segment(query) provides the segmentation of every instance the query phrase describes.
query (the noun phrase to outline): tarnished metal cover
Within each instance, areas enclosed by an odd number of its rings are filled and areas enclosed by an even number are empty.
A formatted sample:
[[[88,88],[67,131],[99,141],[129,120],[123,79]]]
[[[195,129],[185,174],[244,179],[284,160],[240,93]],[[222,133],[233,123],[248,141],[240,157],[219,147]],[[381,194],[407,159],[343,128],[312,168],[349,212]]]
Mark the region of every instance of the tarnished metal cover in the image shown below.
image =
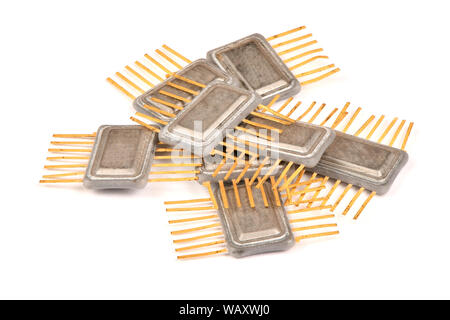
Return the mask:
[[[213,82],[206,88],[183,110],[162,129],[159,134],[159,138],[161,141],[171,145],[176,145],[196,155],[205,156],[209,155],[214,147],[224,138],[226,130],[234,128],[238,124],[252,111],[259,105],[261,101],[260,97],[253,92],[235,87],[221,82]]]
[[[408,159],[408,155],[405,151],[340,132],[336,130],[336,137],[334,141],[325,152],[317,165],[310,170],[319,174],[340,180],[375,192],[380,195],[386,193],[389,189],[400,171],[406,163]]]
[[[308,167],[314,167],[319,161],[325,151],[335,138],[335,134],[332,129],[303,122],[296,122],[289,125],[285,125],[258,117],[254,116],[248,118],[249,120],[284,130],[278,135],[278,139],[271,141],[257,137],[251,134],[239,132],[239,137],[248,141],[256,143],[265,147],[264,152],[273,159],[280,159],[293,162],[297,164],[302,164]],[[250,128],[254,128],[246,123],[243,127]],[[272,136],[275,131],[271,131]]]
[[[222,166],[215,177],[213,175],[220,163],[221,162],[205,161],[205,158],[202,163],[204,164],[197,170],[201,171],[195,175],[199,178],[198,182],[202,183],[206,181],[217,182],[224,179],[230,169],[233,165],[233,161],[229,161]],[[258,160],[254,160],[250,162],[250,166],[251,165],[243,175],[242,179],[246,178],[250,178],[254,175],[261,163],[262,162]],[[229,181],[233,180],[238,178],[245,166],[244,162],[238,163],[228,178]],[[264,176],[273,165],[275,161],[272,160],[265,164],[262,168],[259,175]],[[271,172],[271,175],[276,175],[282,170],[284,166],[280,164]]]
[[[140,96],[136,98],[133,104],[135,109],[139,112],[149,115],[164,121],[169,121],[171,118],[158,112],[155,112],[144,107],[144,105],[156,107],[157,108],[172,113],[176,114],[180,111],[151,99],[153,98],[163,100],[181,107],[186,107],[187,103],[168,96],[160,93],[158,93],[162,90],[181,97],[191,100],[194,98],[194,95],[185,91],[181,90],[167,84],[170,83],[198,92],[199,92],[203,89],[193,84],[189,83],[171,76]],[[203,59],[199,59],[191,63],[175,74],[179,75],[202,84],[207,85],[214,81],[222,81],[226,83],[233,84],[233,79],[225,73],[212,64]],[[161,124],[154,122],[154,125],[161,127]]]
[[[280,95],[280,99],[288,98],[296,94],[300,91],[300,86],[299,82],[294,75],[285,64],[263,36],[259,34],[254,34],[218,48],[209,51],[207,55],[208,60],[212,61],[223,70],[239,80],[241,86],[249,90],[253,90],[262,97],[263,104],[269,103],[275,95]]]
[[[104,125],[99,128],[85,175],[83,182],[85,187],[93,189],[130,189],[143,188],[147,183],[155,148],[157,142],[157,138],[155,133],[139,125]]]
[[[242,183],[237,186],[241,204],[241,208],[237,206],[236,199],[232,185],[225,185],[225,191],[228,198],[229,208],[225,209],[220,193],[218,185],[215,185],[215,193],[218,200],[218,212],[223,229],[226,244],[229,254],[235,257],[243,257],[256,254],[278,251],[287,250],[295,244],[295,240],[284,207],[276,205],[274,195],[270,183],[265,182],[263,185],[269,206],[265,207],[261,192],[253,187],[253,195],[255,207],[251,207],[245,185]]]

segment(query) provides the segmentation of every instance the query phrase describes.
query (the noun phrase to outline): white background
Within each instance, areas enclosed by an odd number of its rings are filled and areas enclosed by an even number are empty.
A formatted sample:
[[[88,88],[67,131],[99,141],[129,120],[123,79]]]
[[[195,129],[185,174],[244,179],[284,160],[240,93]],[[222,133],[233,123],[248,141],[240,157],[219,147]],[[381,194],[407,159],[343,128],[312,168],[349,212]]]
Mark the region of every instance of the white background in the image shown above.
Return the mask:
[[[448,4],[444,1],[378,1],[371,4],[359,1],[278,1],[38,1],[11,1],[0,4],[0,65],[2,164],[0,212],[0,298],[369,298],[450,298],[450,282],[448,176],[449,101],[448,92],[450,51],[447,37],[450,28]],[[138,192],[92,192],[79,185],[53,186],[38,185],[52,133],[94,132],[100,124],[127,124],[132,113],[131,102],[107,83],[104,78],[166,43],[192,59],[203,57],[207,50],[255,32],[268,36],[305,24],[332,60],[342,71],[328,80],[303,88],[301,100],[327,102],[328,108],[341,107],[347,100],[363,108],[365,114],[385,115],[416,122],[407,147],[410,159],[387,196],[375,197],[356,223],[349,217],[339,218],[341,235],[332,239],[305,242],[286,252],[239,259],[223,256],[187,261],[176,261],[162,200],[196,197],[204,190],[194,183],[150,185]]]

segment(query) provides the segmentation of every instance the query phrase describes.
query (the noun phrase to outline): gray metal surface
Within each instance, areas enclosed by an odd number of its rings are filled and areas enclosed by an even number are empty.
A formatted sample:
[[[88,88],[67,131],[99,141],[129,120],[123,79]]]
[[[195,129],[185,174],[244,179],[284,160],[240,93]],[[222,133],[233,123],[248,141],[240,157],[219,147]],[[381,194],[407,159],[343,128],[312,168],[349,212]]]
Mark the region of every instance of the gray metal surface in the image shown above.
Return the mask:
[[[216,198],[218,202],[218,211],[224,235],[227,248],[229,254],[235,257],[243,257],[251,255],[277,251],[287,250],[295,244],[295,241],[284,206],[276,206],[274,195],[270,183],[265,182],[263,186],[267,197],[268,207],[264,206],[261,192],[253,188],[253,196],[255,204],[254,208],[250,207],[247,191],[243,183],[238,184],[238,190],[241,203],[241,208],[237,207],[234,191],[232,185],[225,185],[225,191],[228,198],[229,208],[225,209],[217,183],[214,185]]]
[[[326,176],[373,191],[380,195],[386,193],[393,183],[396,177],[408,160],[408,156],[405,151],[357,137],[337,131],[336,132],[336,137],[333,143],[328,148],[323,155],[316,167],[310,169],[310,171]]]
[[[259,144],[266,147],[265,151],[270,158],[275,159],[282,159],[286,161],[291,161],[298,164],[302,164],[308,167],[314,167],[319,161],[325,151],[335,138],[335,134],[332,129],[303,122],[296,122],[289,125],[280,124],[280,123],[254,116],[250,116],[249,120],[284,130],[278,137],[278,141],[269,141],[244,132],[238,132],[240,138]],[[250,128],[256,128],[248,124],[244,124],[243,127]]]
[[[284,99],[292,96],[296,94],[300,91],[300,83],[263,36],[259,34],[254,34],[244,38],[212,50],[207,53],[207,58],[218,66],[223,70],[239,80],[241,86],[249,90],[253,90],[262,97],[263,104],[269,103],[275,95],[280,95],[280,99]]]
[[[85,175],[83,181],[84,186],[91,189],[130,189],[143,188],[147,183],[150,170],[157,141],[157,137],[155,133],[139,125],[104,125],[99,128]]]
[[[181,111],[151,100],[152,97],[166,101],[184,108],[188,103],[169,97],[158,92],[162,90],[191,100],[195,97],[191,94],[168,85],[169,82],[182,86],[188,89],[201,92],[201,88],[197,86],[171,76],[148,91],[136,98],[136,99],[133,103],[134,108],[139,112],[149,115],[164,121],[168,121],[172,118],[169,117],[145,108],[144,105],[153,106],[168,112],[176,114]],[[233,79],[225,73],[212,64],[203,59],[199,59],[191,63],[181,70],[176,73],[179,75],[194,81],[207,85],[214,81],[222,81],[226,83],[233,84]],[[161,127],[161,124],[154,122],[152,124]]]
[[[253,92],[220,82],[213,82],[206,88],[183,110],[165,126],[161,130],[158,137],[161,141],[171,145],[176,145],[196,155],[203,156],[209,155],[214,147],[224,138],[226,130],[234,128],[239,123],[252,111],[261,103],[260,97]]]
[[[216,177],[213,177],[213,174],[219,165],[220,161],[216,162],[208,161],[204,161],[208,158],[203,158],[202,163],[203,165],[197,170],[201,171],[195,175],[199,178],[199,183],[202,183],[206,181],[217,182],[224,179],[229,170],[233,166],[234,161],[230,161],[226,163],[222,167],[219,171]],[[242,178],[251,178],[257,170],[262,161],[254,160]],[[228,179],[230,181],[237,178],[241,173],[245,165],[244,163],[239,163],[231,174]],[[261,168],[260,176],[264,176],[269,170],[275,162],[271,160]],[[271,172],[271,175],[276,175],[282,170],[284,166],[280,164]]]

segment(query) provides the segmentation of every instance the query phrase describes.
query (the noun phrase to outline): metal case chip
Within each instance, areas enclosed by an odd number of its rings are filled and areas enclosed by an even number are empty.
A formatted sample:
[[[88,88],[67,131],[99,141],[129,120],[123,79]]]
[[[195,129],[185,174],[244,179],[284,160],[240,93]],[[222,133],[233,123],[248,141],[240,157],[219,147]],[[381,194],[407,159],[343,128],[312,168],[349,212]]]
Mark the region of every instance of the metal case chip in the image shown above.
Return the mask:
[[[395,179],[397,175],[408,160],[408,156],[406,152],[402,150],[336,131],[336,137],[334,141],[325,152],[317,165],[310,170],[319,174],[341,180],[347,183],[359,186],[375,192],[380,195],[387,192]]]
[[[226,244],[229,254],[235,257],[243,257],[256,254],[270,252],[287,250],[295,244],[295,241],[284,206],[277,206],[271,185],[266,182],[260,187],[264,188],[268,207],[265,206],[263,197],[261,192],[253,192],[254,207],[250,207],[250,201],[244,184],[240,183],[237,187],[241,206],[238,206],[233,185],[225,185],[225,191],[228,199],[229,207],[225,208],[218,186],[215,189],[216,198],[218,199],[218,213],[223,229]]]
[[[144,106],[155,107],[166,112],[177,114],[180,110],[169,106],[171,104],[180,107],[184,107],[187,105],[186,101],[192,100],[195,96],[187,91],[198,92],[203,88],[193,83],[196,82],[204,86],[206,86],[214,81],[222,81],[229,84],[233,84],[233,79],[228,75],[204,59],[200,59],[191,63],[178,72],[157,85],[148,91],[136,98],[133,104],[135,109],[140,112],[164,121],[168,121],[172,118],[165,115],[160,112],[156,112]],[[183,101],[165,94],[159,93],[162,91],[187,100]],[[155,122],[154,124],[160,127],[161,125]],[[182,81],[183,78],[191,82]],[[180,75],[182,78],[176,78]]]
[[[284,130],[278,135],[278,141],[271,141],[257,137],[251,134],[239,132],[239,138],[264,146],[268,156],[274,159],[281,159],[299,164],[303,164],[307,167],[313,167],[318,163],[326,149],[328,148],[335,138],[335,134],[333,130],[326,127],[314,125],[309,123],[301,122],[295,122],[289,125],[285,125],[258,117],[250,116],[249,120]],[[247,128],[252,128],[248,125],[243,126]]]
[[[226,130],[234,128],[238,124],[252,111],[261,103],[260,97],[253,92],[220,82],[213,82],[206,88],[191,102],[189,106],[183,110],[165,126],[161,130],[159,134],[159,139],[163,142],[172,145],[179,145],[185,149],[196,155],[203,156],[209,155],[213,149],[219,142],[223,140]]]
[[[218,48],[212,50],[207,53],[208,60],[212,61],[224,71],[232,75],[240,81],[241,86],[249,90],[253,90],[262,97],[263,104],[267,104],[270,101],[277,95],[282,99],[295,95],[300,91],[300,85],[297,79],[262,35],[258,34],[254,34]]]
[[[157,138],[155,133],[141,126],[135,125],[104,125],[99,128],[85,175],[83,182],[85,187],[93,189],[129,189],[142,188],[146,185],[151,167],[155,146],[157,142]]]

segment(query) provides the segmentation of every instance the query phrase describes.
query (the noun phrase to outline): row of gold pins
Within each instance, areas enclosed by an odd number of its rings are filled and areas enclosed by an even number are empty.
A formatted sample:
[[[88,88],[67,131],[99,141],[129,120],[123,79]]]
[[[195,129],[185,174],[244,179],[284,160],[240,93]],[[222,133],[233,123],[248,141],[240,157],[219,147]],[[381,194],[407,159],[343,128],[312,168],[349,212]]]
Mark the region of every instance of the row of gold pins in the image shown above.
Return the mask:
[[[135,64],[146,76],[127,65],[125,68],[128,73],[151,88],[155,85],[148,77],[149,76],[159,81],[163,81],[164,77],[154,70],[136,60]],[[156,54],[167,63],[179,70],[184,67],[173,59],[177,58],[186,63],[191,63],[191,61],[178,52],[166,45],[161,46],[166,52],[159,49],[155,50]],[[334,63],[321,67],[306,71],[296,75],[297,79],[331,69],[334,69],[316,77],[300,83],[303,85],[319,81],[339,71],[339,68],[335,68]],[[177,76],[177,74],[173,72],[166,66],[146,53],[144,57],[161,70],[167,76]],[[129,86],[141,94],[145,92],[141,87],[120,72],[116,72],[116,76]],[[313,40],[283,51],[277,53],[281,56],[306,48],[317,43],[317,41]],[[306,51],[284,60],[285,64],[286,63],[323,51],[321,48]],[[307,59],[291,67],[290,70],[294,70],[319,59],[327,59],[328,56],[318,55]],[[118,89],[129,97],[134,100],[136,96],[108,76],[107,80]],[[302,36],[273,45],[274,49],[299,41],[309,38],[312,34]],[[267,38],[268,42],[301,30],[305,29],[304,26],[289,30],[280,34]],[[169,82],[168,85],[193,95],[198,95],[197,91]],[[161,94],[187,103],[191,100],[160,90]],[[158,102],[178,110],[182,107],[160,99],[156,102]],[[205,85],[180,76],[178,78],[187,82],[198,86],[202,88]],[[161,111],[159,108],[157,112]]]
[[[166,212],[191,212],[204,213],[218,208],[217,201],[213,193],[210,182],[205,182],[204,185],[208,190],[209,194],[208,198],[171,201],[164,202],[166,206],[185,204],[210,203],[210,205],[203,206],[166,208]],[[217,214],[213,214],[207,213],[207,215],[203,215],[192,217],[173,220],[169,220],[169,224],[186,223],[201,223],[202,225],[185,229],[177,230],[171,232],[172,235],[181,235],[213,229],[221,228]],[[181,238],[173,240],[174,244],[182,244],[206,239],[217,238],[213,241],[175,248],[176,252],[192,250],[218,245],[222,246],[225,244],[222,231],[207,231],[208,233],[185,238]],[[245,179],[245,186],[247,193],[250,207],[254,207],[253,192],[253,188],[257,189],[261,192],[264,205],[268,207],[267,197],[263,188],[259,188],[250,185],[249,179]],[[178,256],[178,259],[192,258],[206,256],[226,252],[226,247],[221,249],[212,251]],[[320,224],[293,228],[293,232],[297,232],[322,228],[337,227],[336,223],[330,223],[326,224]],[[292,224],[322,219],[334,218],[334,214],[329,214],[303,218],[289,219]],[[329,232],[317,233],[297,236],[296,241],[311,238],[338,234],[338,230]],[[229,200],[225,193],[224,183],[222,179],[219,183],[220,196],[225,209],[229,208]],[[235,181],[233,181],[233,187],[237,207],[241,207],[242,205]],[[277,192],[274,193],[277,206],[281,206],[281,202]],[[275,180],[272,175],[270,179],[273,186]],[[316,211],[315,207],[307,211]]]
[[[50,156],[46,158],[49,161],[70,161],[77,160],[77,163],[68,163],[53,165],[45,165],[43,169],[52,170],[71,170],[81,168],[87,168],[87,164],[85,161],[89,160],[92,148],[73,149],[63,148],[49,148],[48,151],[52,153],[72,154],[83,153],[88,155],[78,156],[69,155],[59,156]],[[65,141],[51,141],[50,144],[59,146],[72,145],[92,145],[95,143],[91,139],[95,139],[96,135],[95,133],[92,134],[54,134],[53,138],[76,139],[88,139],[85,141],[75,141],[71,140]],[[66,179],[67,177],[85,175],[85,170],[79,171],[67,172],[63,173],[43,175],[44,180],[40,180],[40,183],[80,183],[84,179]],[[197,160],[201,158],[193,155],[158,155],[158,153],[179,152],[183,150],[164,146],[158,146],[155,150],[154,160]],[[158,163],[153,163],[152,168],[187,167],[199,167],[203,164],[195,162]],[[161,170],[157,171],[151,171],[149,175],[195,174],[199,173],[199,170]],[[195,177],[171,178],[152,178],[147,181],[151,182],[163,182],[186,181],[193,181],[199,179]]]
[[[309,33],[295,37],[295,34],[302,31],[307,28],[304,25],[267,38],[268,41],[273,42],[287,36],[293,36],[291,39],[282,41],[275,44],[271,44],[273,49],[277,49],[291,45],[296,45],[278,52],[276,53],[282,58],[284,63],[289,63],[299,59],[313,55],[313,56],[288,68],[292,71],[318,60],[327,59],[330,57],[323,55],[314,55],[315,54],[323,52],[322,48],[311,49],[297,54],[295,54],[298,50],[308,49],[312,46],[317,44],[317,40],[311,40],[313,34]],[[319,81],[341,70],[336,68],[334,64],[330,64],[303,72],[296,75],[297,78],[301,78],[325,71],[327,72],[317,77],[304,81],[300,81],[301,85],[305,85]],[[293,55],[287,58],[283,58],[287,55]],[[298,44],[297,43],[307,40],[305,42]]]

